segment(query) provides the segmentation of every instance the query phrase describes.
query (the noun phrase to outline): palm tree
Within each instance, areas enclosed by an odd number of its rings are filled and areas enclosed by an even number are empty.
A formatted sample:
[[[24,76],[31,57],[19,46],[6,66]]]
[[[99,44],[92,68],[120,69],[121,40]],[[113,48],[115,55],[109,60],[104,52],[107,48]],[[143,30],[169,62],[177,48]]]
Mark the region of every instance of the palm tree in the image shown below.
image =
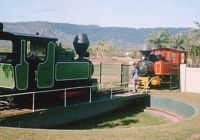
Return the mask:
[[[194,29],[190,31],[188,37],[189,35],[188,39],[189,38],[187,45],[188,56],[193,60],[193,63],[199,64],[200,62],[200,23],[196,21],[194,22],[198,28],[196,29]]]
[[[176,48],[177,49],[185,50],[185,36],[184,36],[180,34],[176,34],[178,35],[173,35],[171,38],[171,43],[172,47]]]
[[[194,21],[194,24],[196,24],[200,30],[200,23],[196,21]]]
[[[194,33],[196,37],[196,43],[200,44],[200,23],[196,21],[194,21],[194,22],[198,28],[196,29],[194,29]]]
[[[172,35],[168,32],[159,32],[151,34],[150,35],[147,40],[146,42],[150,43],[150,45],[154,45],[152,46],[159,48],[164,47],[168,47],[170,40],[170,36]]]

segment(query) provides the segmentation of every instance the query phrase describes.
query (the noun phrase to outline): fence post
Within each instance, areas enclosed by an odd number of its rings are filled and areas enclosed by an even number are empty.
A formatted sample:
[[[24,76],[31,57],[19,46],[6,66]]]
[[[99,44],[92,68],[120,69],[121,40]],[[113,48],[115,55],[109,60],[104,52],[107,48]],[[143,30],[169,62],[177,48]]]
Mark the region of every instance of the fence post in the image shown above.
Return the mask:
[[[121,75],[121,85],[122,87],[123,79],[123,66],[125,65],[121,64],[121,73],[120,71]]]
[[[64,107],[66,107],[66,90],[65,88],[64,95]]]
[[[186,86],[187,83],[186,78],[186,66],[188,65],[184,64],[181,64],[180,67],[180,86],[181,92],[186,92],[187,91]]]
[[[90,85],[90,96],[89,103],[91,103],[91,100],[92,96],[91,93],[92,95],[91,91],[92,93],[91,87]]]
[[[101,83],[101,91],[103,91],[103,83]]]
[[[148,92],[148,87],[149,83],[145,85],[146,90],[145,88],[146,95]]]
[[[33,92],[32,107],[32,112],[36,111],[35,110],[35,92]]]
[[[112,90],[113,90],[111,85],[111,99],[113,98],[112,96],[113,92],[112,94],[113,91]]]
[[[100,85],[102,81],[101,82],[102,72],[102,61],[100,64]]]
[[[170,83],[169,87],[170,89],[169,90],[171,91],[171,88],[172,84],[171,86],[172,82],[172,75],[170,75],[170,81],[169,85]]]

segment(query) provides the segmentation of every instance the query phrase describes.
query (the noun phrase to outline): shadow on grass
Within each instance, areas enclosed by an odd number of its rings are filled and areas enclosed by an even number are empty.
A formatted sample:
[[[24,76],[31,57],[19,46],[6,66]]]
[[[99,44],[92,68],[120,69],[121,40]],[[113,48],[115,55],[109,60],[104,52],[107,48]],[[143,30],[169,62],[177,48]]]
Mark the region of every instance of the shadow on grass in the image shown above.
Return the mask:
[[[99,115],[99,116],[83,120],[72,123],[67,124],[60,127],[58,128],[63,129],[86,129],[103,128],[112,128],[120,126],[125,126],[138,123],[140,121],[135,117],[138,113],[143,112],[143,109],[141,108],[135,108],[128,106],[123,108],[122,108],[112,111],[108,113]]]
[[[133,123],[138,123],[140,121],[132,119],[127,119],[129,120],[123,120],[121,121],[123,125],[129,125]]]

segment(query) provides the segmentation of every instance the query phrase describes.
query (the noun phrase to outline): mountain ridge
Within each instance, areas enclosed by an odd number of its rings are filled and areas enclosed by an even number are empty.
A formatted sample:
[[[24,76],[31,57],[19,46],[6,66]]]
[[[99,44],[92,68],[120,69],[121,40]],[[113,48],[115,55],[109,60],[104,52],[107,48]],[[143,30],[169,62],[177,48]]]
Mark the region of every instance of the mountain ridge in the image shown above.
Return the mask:
[[[60,43],[61,42],[69,46],[72,46],[72,43],[74,38],[76,34],[80,32],[87,33],[88,36],[91,43],[91,44],[95,44],[100,41],[109,43],[111,46],[116,47],[138,47],[142,46],[145,42],[145,40],[151,33],[156,32],[168,31],[173,34],[177,34],[184,33],[188,32],[191,28],[172,28],[174,27],[164,28],[160,27],[158,28],[141,28],[137,29],[137,28],[115,27],[101,27],[97,25],[81,25],[66,23],[61,23],[42,21],[31,21],[29,22],[4,22],[4,31],[15,32],[34,34],[38,32],[42,35],[51,37],[58,38]]]

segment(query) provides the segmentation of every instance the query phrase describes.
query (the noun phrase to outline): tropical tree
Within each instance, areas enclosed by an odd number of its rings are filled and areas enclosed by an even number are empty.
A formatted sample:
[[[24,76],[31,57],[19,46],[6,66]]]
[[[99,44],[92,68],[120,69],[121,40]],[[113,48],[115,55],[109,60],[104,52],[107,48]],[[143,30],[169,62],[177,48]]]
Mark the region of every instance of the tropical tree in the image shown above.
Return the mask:
[[[181,34],[176,34],[178,35],[172,35],[170,40],[171,44],[172,47],[178,49],[185,50],[185,49],[186,45],[185,47],[186,43],[185,40],[186,38],[187,37]]]
[[[192,30],[191,32],[190,30],[190,44],[188,46],[188,52],[189,56],[193,61],[193,63],[198,64],[200,63],[200,23],[196,21],[194,23],[196,24],[197,28]]]
[[[196,21],[193,23],[195,23],[197,27],[198,28],[193,30],[196,37],[196,43],[200,44],[200,23]]]
[[[171,34],[168,32],[156,32],[158,33],[149,34],[151,35],[147,38],[146,42],[150,44],[150,45],[154,45],[153,46],[158,48],[165,47],[170,47],[167,45],[169,45]]]
[[[99,41],[99,42],[95,44],[87,50],[91,53],[89,54],[93,56],[98,56],[102,57],[109,54],[111,51],[112,53],[112,48],[113,50],[112,46],[105,42]]]
[[[188,52],[188,58],[192,60],[192,63],[199,64],[200,62],[200,23],[198,22],[194,22],[197,26],[197,28],[195,29],[190,30],[187,34],[182,35],[178,37],[178,35],[175,35],[173,38],[173,40],[177,40],[173,43],[179,45],[178,49],[179,48],[184,49]]]

